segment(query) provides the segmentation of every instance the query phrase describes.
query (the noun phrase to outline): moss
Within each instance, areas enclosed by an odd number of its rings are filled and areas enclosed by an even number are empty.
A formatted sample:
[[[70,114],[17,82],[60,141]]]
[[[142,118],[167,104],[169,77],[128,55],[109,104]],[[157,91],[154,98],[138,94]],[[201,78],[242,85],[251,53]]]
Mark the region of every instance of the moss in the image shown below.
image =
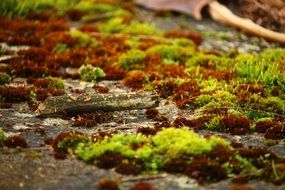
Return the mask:
[[[209,108],[211,109],[217,107],[230,107],[235,106],[237,105],[237,101],[235,95],[234,95],[228,91],[221,90],[219,90],[214,93],[215,94],[202,94],[196,98],[193,104],[195,105],[193,106],[200,106],[201,110],[206,110]]]
[[[162,58],[169,61],[178,62],[185,61],[187,57],[188,57],[192,56],[193,52],[193,48],[192,47],[188,48],[184,48],[176,45],[170,44],[171,45],[164,44],[160,44],[152,47],[147,50],[147,54],[158,54]]]
[[[236,70],[239,76],[247,81],[253,81],[251,82],[259,81],[266,85],[273,85],[277,84],[279,77],[280,73],[279,64],[281,63],[269,61],[273,59],[274,58],[266,58],[266,59],[261,56],[258,56],[254,54],[240,54],[240,55],[236,57],[235,62],[236,60]]]
[[[65,88],[65,84],[63,79],[56,77],[47,77],[48,81],[48,88],[63,89]]]
[[[92,67],[94,66],[87,64],[89,65],[82,65],[79,69],[79,71],[80,79],[86,81],[91,82],[95,82],[100,79],[105,77],[105,73],[104,72],[101,68],[97,67]]]
[[[62,43],[58,43],[53,49],[52,51],[55,53],[60,53],[69,52],[70,49],[69,48],[67,44]]]
[[[106,33],[117,33],[122,31],[126,26],[123,22],[124,22],[123,18],[119,17],[114,17],[116,18],[113,18],[109,20],[105,23],[99,26],[100,33],[101,32]]]
[[[211,130],[220,130],[221,127],[220,122],[224,117],[220,115],[216,115],[218,116],[213,117],[210,121],[205,124],[206,127]]]
[[[119,56],[117,64],[121,67],[128,70],[139,69],[143,69],[144,67],[144,66],[143,62],[146,56],[146,53],[140,50],[134,49],[132,49],[127,52],[122,54]]]
[[[212,91],[223,90],[227,90],[229,85],[225,82],[221,81],[219,81],[216,79],[207,79],[209,80],[201,79],[203,80],[198,80],[198,83],[201,88],[201,92],[203,93],[214,92]]]
[[[90,1],[82,0],[81,1],[71,8],[86,12],[87,13],[104,13],[113,11],[117,8],[116,7],[110,4],[106,3],[95,3]]]
[[[11,79],[11,78],[8,74],[1,72],[0,73],[0,85],[2,85],[10,83]]]
[[[74,148],[76,148],[79,143],[85,143],[89,142],[88,138],[85,136],[81,134],[80,134],[75,133],[71,135],[66,137],[66,138],[61,139],[58,143],[57,141],[57,147],[61,149]]]
[[[143,23],[135,21],[133,21],[126,27],[120,32],[133,35],[162,35],[162,31],[159,30],[154,24],[148,23]]]
[[[216,69],[216,68],[220,70],[231,67],[232,60],[228,58],[224,57],[220,57],[215,55],[209,54],[197,53],[188,59],[186,63],[186,67],[193,67],[200,66],[204,67],[208,69]]]
[[[0,146],[3,144],[5,136],[5,134],[2,128],[0,128]]]
[[[93,48],[94,48],[98,47],[98,43],[95,38],[93,38],[89,35],[86,33],[82,32],[78,30],[72,30],[70,33],[71,37],[77,39],[79,43],[78,44],[77,46],[80,48],[84,48],[88,46],[89,45]]]
[[[166,162],[172,159],[178,158],[182,156],[201,155],[201,154],[210,152],[214,147],[218,146],[222,146],[229,147],[229,142],[217,137],[211,137],[210,139],[206,139],[200,136],[194,132],[190,131],[186,128],[179,129],[173,128],[167,128],[159,132],[154,136],[145,137],[141,134],[135,135],[127,135],[119,134],[112,137],[106,137],[102,141],[87,145],[82,144],[76,148],[76,152],[77,156],[82,159],[87,161],[95,159],[107,152],[114,152],[122,155],[130,159],[134,159],[135,158],[143,161],[143,164],[146,169],[154,169],[156,170],[163,167]],[[134,145],[139,146],[137,149],[133,149]]]

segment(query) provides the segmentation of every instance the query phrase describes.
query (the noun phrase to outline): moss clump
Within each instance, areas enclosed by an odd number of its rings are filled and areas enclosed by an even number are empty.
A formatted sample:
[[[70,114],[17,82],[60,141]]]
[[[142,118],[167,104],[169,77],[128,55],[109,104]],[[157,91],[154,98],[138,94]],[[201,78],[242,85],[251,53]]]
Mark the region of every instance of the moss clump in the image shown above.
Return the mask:
[[[5,137],[4,131],[0,128],[0,145],[2,145]]]
[[[5,84],[10,83],[11,79],[11,78],[8,74],[1,72],[0,73],[0,85],[4,85]]]
[[[229,106],[234,106],[238,103],[237,102],[235,95],[234,95],[228,91],[223,90],[219,90],[212,94],[202,94],[196,98],[193,104],[196,106],[201,107],[201,110],[212,109],[210,108]]]
[[[125,69],[131,70],[136,69],[143,69],[144,67],[144,66],[143,62],[146,56],[146,53],[140,50],[134,49],[132,49],[127,52],[122,54],[118,59],[118,60],[117,64],[121,67]]]
[[[165,60],[169,60],[165,62],[167,62],[171,61],[176,62],[181,62],[186,60],[186,58],[192,56],[194,51],[193,48],[194,47],[181,47],[176,45],[170,44],[160,44],[152,47],[147,50],[147,54],[154,54],[161,55],[159,56]]]
[[[92,67],[94,66],[87,64],[89,65],[82,65],[79,69],[79,71],[80,79],[86,81],[91,82],[95,82],[100,79],[105,77],[105,73],[101,68],[97,67]]]
[[[61,54],[59,53],[69,52],[70,49],[69,48],[67,44],[62,43],[58,43],[53,49],[52,51],[55,53]]]
[[[71,37],[77,39],[79,43],[78,42],[78,47],[80,48],[84,48],[90,45],[93,49],[94,48],[98,47],[98,42],[93,38],[89,35],[85,33],[78,30],[74,30],[70,32]]]
[[[142,161],[145,169],[161,169],[166,162],[172,159],[177,159],[184,156],[193,156],[211,152],[212,149],[217,146],[222,146],[229,147],[229,143],[225,140],[218,137],[211,137],[210,139],[206,139],[200,136],[194,132],[190,131],[186,128],[179,129],[173,128],[167,128],[159,132],[154,136],[145,137],[141,134],[135,135],[126,135],[118,134],[110,138],[106,136],[104,140],[91,144],[84,145],[84,144],[79,145],[76,150],[76,155],[80,158],[86,161],[95,160],[105,153],[110,152],[117,153],[129,159],[138,159]],[[132,148],[136,145],[140,145],[138,149]]]
[[[71,135],[66,137],[67,138],[64,138],[57,143],[57,147],[61,149],[74,148],[76,148],[79,143],[85,143],[89,142],[89,139],[85,136],[81,134],[79,134],[75,133]]]
[[[104,33],[119,33],[135,35],[162,35],[162,33],[155,25],[147,23],[142,23],[137,21],[133,21],[128,25],[124,23],[124,19],[121,17],[115,17],[105,22],[107,23],[102,24],[99,26],[99,30]]]
[[[186,67],[192,67],[201,66],[207,68],[213,69],[217,69],[221,70],[226,68],[230,68],[232,64],[232,60],[228,58],[224,57],[220,57],[215,55],[199,53],[197,53],[188,59],[186,63]]]
[[[220,130],[221,126],[220,127],[220,122],[224,117],[220,115],[216,115],[218,116],[213,117],[209,122],[205,123],[205,125],[208,129],[212,130],[216,130],[216,131]]]
[[[48,84],[48,88],[63,89],[65,88],[65,84],[63,79],[56,77],[47,77],[48,81],[49,81]]]

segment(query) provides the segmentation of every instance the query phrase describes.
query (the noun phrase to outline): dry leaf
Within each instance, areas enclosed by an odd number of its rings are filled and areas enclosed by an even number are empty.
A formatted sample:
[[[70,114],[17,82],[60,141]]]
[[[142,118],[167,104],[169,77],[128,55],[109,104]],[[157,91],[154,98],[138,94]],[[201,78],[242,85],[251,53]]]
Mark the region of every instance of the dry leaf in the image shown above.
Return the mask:
[[[201,13],[202,8],[212,1],[213,0],[136,0],[136,3],[147,8],[157,10],[170,10],[177,11],[192,15],[193,16],[197,19],[199,20],[202,18]]]

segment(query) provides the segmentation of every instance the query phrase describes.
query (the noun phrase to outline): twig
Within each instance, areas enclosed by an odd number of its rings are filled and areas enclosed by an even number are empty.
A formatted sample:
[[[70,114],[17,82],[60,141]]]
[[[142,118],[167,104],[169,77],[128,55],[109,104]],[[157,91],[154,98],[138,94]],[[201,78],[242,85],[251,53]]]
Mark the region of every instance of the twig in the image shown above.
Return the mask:
[[[234,14],[228,8],[216,1],[212,1],[214,2],[209,3],[209,11],[211,16],[215,21],[230,25],[238,28],[255,35],[258,36],[271,40],[278,42],[285,43],[285,34],[276,32],[265,28],[259,25],[255,24],[252,20],[239,17]]]

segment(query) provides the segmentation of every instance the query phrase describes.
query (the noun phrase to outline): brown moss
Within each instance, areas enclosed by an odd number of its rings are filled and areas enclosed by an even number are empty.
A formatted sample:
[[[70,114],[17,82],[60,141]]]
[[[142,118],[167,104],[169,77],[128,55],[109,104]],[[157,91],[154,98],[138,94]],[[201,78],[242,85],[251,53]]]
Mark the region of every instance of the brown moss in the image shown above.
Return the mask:
[[[221,120],[220,122],[221,130],[225,132],[228,132],[234,135],[242,135],[246,134],[250,132],[250,120],[244,117],[240,116],[224,116]]]
[[[28,146],[28,145],[24,137],[20,135],[18,136],[12,136],[5,139],[3,143],[5,147],[6,146],[10,148],[17,148],[15,147],[27,148]]]
[[[138,175],[141,171],[141,169],[136,165],[132,163],[120,163],[120,164],[116,166],[115,171],[122,174],[129,175]]]
[[[145,113],[146,118],[150,119],[154,119],[159,113],[159,111],[155,108],[150,108],[146,110]]]
[[[216,162],[218,161],[208,159],[206,158],[194,158],[189,166],[185,172],[185,174],[193,178],[198,180],[199,182],[210,181],[219,181],[227,178],[227,173],[223,167]]]
[[[65,13],[68,17],[70,19],[73,21],[77,21],[80,20],[85,13],[79,10],[74,9],[70,9],[65,12]]]
[[[100,93],[108,93],[109,92],[109,88],[107,87],[102,86],[98,85],[95,85],[92,87],[95,92]]]
[[[98,190],[119,190],[119,187],[117,182],[111,179],[107,178],[103,178],[99,180],[98,183]]]
[[[111,113],[100,111],[95,111],[97,112],[82,114],[80,115],[76,115],[73,120],[73,126],[77,126],[92,127],[96,126],[98,124],[109,122],[111,122],[113,119],[113,117]]]
[[[202,70],[201,72],[202,76],[204,79],[215,78],[220,81],[222,80],[227,81],[231,81],[236,75],[232,71],[222,70],[224,71],[214,70]]]
[[[61,96],[65,94],[65,91],[61,89],[49,88],[36,88],[36,99],[39,101],[44,101],[47,97],[54,96]]]
[[[30,100],[30,89],[29,89],[25,87],[16,87],[0,86],[0,96],[5,99],[5,102],[20,102]]]
[[[122,68],[118,67],[114,67],[108,66],[109,67],[105,67],[104,69],[105,75],[106,73],[105,79],[108,80],[122,80],[125,76],[125,72]]]
[[[154,135],[158,132],[157,128],[153,127],[140,127],[137,129],[137,133],[140,133],[146,135]]]
[[[199,34],[187,31],[177,30],[171,30],[167,32],[163,35],[166,37],[173,38],[184,38],[192,40],[196,45],[200,45],[201,44],[203,40],[201,36]]]
[[[155,190],[155,189],[151,184],[144,182],[140,182],[136,183],[132,188],[131,186],[130,190]]]
[[[157,89],[158,92],[162,98],[167,98],[172,95],[173,95],[174,91],[177,87],[175,83],[174,82],[169,80],[164,80],[162,84],[158,84]]]
[[[187,161],[183,160],[173,160],[168,162],[164,165],[163,170],[170,173],[184,173],[186,170],[188,166],[188,165]]]
[[[257,123],[256,121],[255,128],[254,130],[259,133],[265,133],[268,129],[277,125],[279,124],[273,121],[258,121]]]
[[[278,124],[280,125],[276,125],[267,129],[264,135],[265,138],[268,139],[273,139],[277,140],[280,139],[284,139],[285,137],[285,129],[284,124]]]
[[[13,104],[12,103],[0,102],[0,109],[8,109],[12,108]]]
[[[111,152],[107,152],[101,155],[97,158],[98,162],[97,160],[97,166],[101,168],[108,169],[113,168],[117,166],[122,163],[123,157],[118,153]]]
[[[139,89],[143,88],[143,86],[146,80],[146,76],[144,72],[142,71],[136,71],[138,70],[129,72],[127,76],[125,77],[123,82],[124,84],[125,85],[134,89]]]

